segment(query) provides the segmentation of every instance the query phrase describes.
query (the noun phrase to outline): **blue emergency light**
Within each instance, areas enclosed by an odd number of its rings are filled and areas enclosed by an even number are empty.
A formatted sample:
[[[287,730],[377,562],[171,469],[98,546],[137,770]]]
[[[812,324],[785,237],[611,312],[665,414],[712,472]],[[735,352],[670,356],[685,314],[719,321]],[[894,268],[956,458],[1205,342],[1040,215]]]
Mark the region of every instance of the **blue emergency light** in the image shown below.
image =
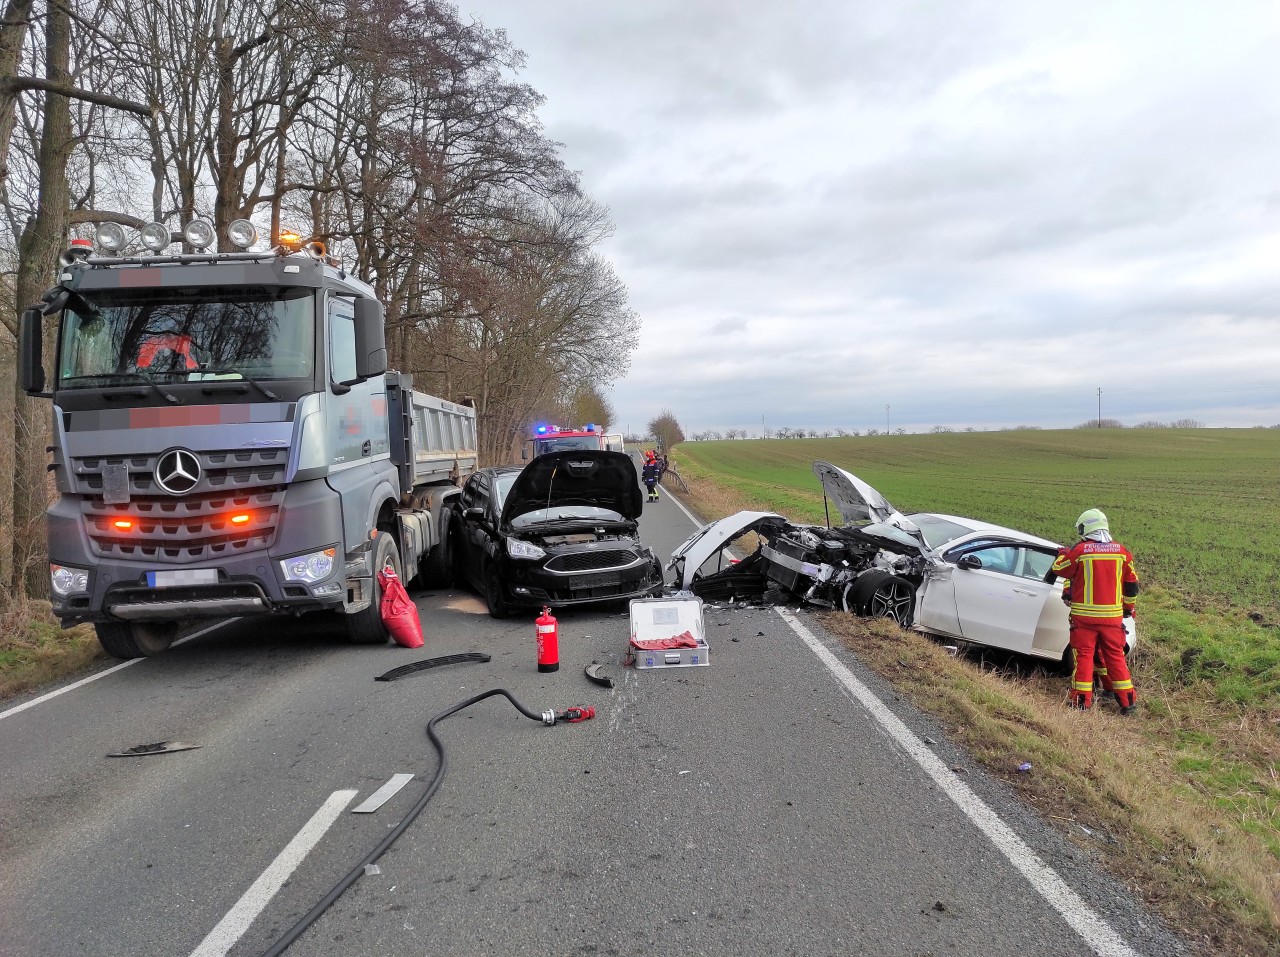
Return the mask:
[[[543,425],[536,426],[536,432],[541,435],[547,433],[547,427]]]

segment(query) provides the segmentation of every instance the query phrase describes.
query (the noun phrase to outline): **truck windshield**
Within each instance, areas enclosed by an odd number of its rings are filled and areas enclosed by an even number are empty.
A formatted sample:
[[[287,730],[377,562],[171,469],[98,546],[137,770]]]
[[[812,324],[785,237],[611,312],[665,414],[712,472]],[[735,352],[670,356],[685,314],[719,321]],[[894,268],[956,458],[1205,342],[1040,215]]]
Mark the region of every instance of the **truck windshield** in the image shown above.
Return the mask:
[[[59,388],[89,388],[138,381],[140,377],[168,383],[228,378],[279,379],[311,377],[314,352],[314,290],[296,287],[238,287],[233,290],[212,288],[96,291],[73,298],[65,311],[58,368]]]
[[[599,436],[593,435],[586,436],[563,436],[552,438],[540,438],[535,441],[538,455],[567,450],[580,449],[587,449],[600,450],[602,446]]]

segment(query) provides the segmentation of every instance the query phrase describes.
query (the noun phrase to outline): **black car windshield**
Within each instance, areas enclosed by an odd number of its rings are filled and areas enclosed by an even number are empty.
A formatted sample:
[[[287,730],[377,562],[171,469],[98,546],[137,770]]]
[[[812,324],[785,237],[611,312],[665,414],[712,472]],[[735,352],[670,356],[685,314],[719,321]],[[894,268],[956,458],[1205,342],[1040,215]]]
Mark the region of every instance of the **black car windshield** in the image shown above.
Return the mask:
[[[905,516],[919,528],[928,546],[935,551],[958,538],[970,533],[971,529],[929,513],[917,513]],[[873,523],[860,527],[862,532],[918,548],[919,542],[915,537],[900,529],[886,523]]]
[[[565,521],[617,522],[623,520],[623,516],[616,511],[588,505],[563,504],[547,508],[538,508],[514,517],[511,521],[511,527],[517,529],[550,523]]]
[[[314,348],[314,290],[295,287],[241,287],[223,290],[215,287],[99,291],[72,298],[65,313],[58,368],[59,388],[88,388],[138,380],[140,376],[168,383],[242,377],[266,380],[311,377]]]
[[[561,503],[555,506],[543,508],[536,508],[515,517],[511,521],[512,528],[524,528],[549,522],[585,520],[611,522],[623,520],[623,516],[615,511],[585,504]],[[518,471],[495,476],[495,496],[497,509],[500,513],[507,497],[519,473]]]

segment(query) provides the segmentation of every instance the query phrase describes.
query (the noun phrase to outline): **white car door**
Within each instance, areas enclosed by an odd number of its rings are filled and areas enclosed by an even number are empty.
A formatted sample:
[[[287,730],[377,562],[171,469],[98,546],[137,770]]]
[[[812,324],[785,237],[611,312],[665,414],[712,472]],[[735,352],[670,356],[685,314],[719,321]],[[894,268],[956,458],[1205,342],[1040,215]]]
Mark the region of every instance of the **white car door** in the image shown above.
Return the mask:
[[[953,582],[957,570],[954,565],[944,562],[938,562],[926,570],[925,579],[917,594],[917,605],[914,621],[916,627],[929,632],[950,637],[963,637],[958,617]]]
[[[961,633],[966,640],[1023,653],[1033,653],[1033,645],[1046,602],[1054,590],[1049,584],[1020,576],[1019,571],[1023,566],[1023,548],[1012,544],[993,543],[966,550],[956,558],[952,581]]]

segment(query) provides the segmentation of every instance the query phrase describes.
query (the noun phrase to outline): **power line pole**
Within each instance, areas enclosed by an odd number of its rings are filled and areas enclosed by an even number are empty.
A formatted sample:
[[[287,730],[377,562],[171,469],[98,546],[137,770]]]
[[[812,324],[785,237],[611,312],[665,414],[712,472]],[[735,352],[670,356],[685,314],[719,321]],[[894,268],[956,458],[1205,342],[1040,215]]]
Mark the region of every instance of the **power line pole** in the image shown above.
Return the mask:
[[[886,411],[886,435],[890,434],[890,405],[887,403],[885,407]]]
[[[1097,391],[1098,403],[1097,428],[1102,429],[1102,388],[1098,387]]]

